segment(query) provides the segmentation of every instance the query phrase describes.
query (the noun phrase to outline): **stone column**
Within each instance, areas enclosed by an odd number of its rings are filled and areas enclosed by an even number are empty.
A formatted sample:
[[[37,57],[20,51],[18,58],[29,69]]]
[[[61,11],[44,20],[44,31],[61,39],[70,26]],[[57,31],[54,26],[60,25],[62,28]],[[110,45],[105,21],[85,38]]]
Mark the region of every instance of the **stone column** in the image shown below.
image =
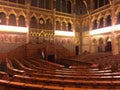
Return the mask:
[[[10,24],[9,23],[9,16],[7,16],[6,19],[6,25]]]
[[[91,14],[89,14],[88,18],[89,16],[89,31],[91,31],[93,27],[93,23],[91,19]],[[91,48],[92,50],[91,46],[92,48],[92,42],[91,37],[93,36],[89,35],[89,44],[90,42],[89,47],[89,52],[91,52]]]
[[[114,26],[116,21],[115,18],[115,11],[114,4],[114,0],[111,0],[111,4],[110,2],[111,8],[111,13],[112,27],[113,27],[112,30],[111,34],[111,38],[112,42],[111,40],[112,47],[112,51],[113,55],[119,54],[118,53],[117,47],[116,44],[117,46],[116,41],[116,36],[114,30]]]
[[[27,14],[25,20],[26,21],[26,25],[28,28],[27,39],[27,43],[29,43],[29,38],[30,40],[29,36],[30,37],[29,33],[30,35],[30,0],[26,0],[26,4],[25,2],[27,8],[27,12],[26,10]]]
[[[55,20],[56,16],[55,18],[56,8],[56,0],[53,0],[52,5],[53,3],[52,11],[53,9],[53,29],[54,33],[56,29],[56,21]],[[55,43],[55,32],[54,34],[53,43]]]
[[[97,30],[99,27],[100,22],[98,20],[97,22]]]
[[[16,26],[18,26],[19,22],[19,18],[17,16],[16,21]]]
[[[62,32],[62,22],[60,22],[60,29]]]

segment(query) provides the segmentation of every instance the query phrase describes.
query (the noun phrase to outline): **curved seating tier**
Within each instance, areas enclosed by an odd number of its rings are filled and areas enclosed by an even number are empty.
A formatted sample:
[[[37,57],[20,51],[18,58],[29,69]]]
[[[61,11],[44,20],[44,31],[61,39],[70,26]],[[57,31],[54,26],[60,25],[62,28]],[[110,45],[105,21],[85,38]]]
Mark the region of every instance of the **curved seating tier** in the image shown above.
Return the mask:
[[[80,66],[81,65],[73,66],[71,64],[71,66],[67,68],[62,65],[53,63],[48,61],[44,61],[38,58],[32,59],[8,59],[8,58],[5,60],[0,60],[0,90],[27,90],[25,89],[32,90],[108,90],[110,89],[115,90],[119,90],[120,88],[120,72],[119,68],[115,71],[114,71],[110,68],[100,69],[97,67],[94,68],[87,64]],[[112,56],[107,57],[108,53],[107,55],[102,55],[101,58],[102,59],[111,57],[118,62],[119,60],[119,56],[114,57]],[[101,57],[96,55],[97,58],[100,58]],[[91,60],[90,58],[91,61],[93,59],[93,56]],[[92,63],[90,62],[92,61],[88,62],[88,63]],[[76,59],[75,56],[74,58]],[[94,62],[96,62],[95,60]],[[78,59],[78,56],[77,57]],[[85,59],[85,56],[84,57]]]

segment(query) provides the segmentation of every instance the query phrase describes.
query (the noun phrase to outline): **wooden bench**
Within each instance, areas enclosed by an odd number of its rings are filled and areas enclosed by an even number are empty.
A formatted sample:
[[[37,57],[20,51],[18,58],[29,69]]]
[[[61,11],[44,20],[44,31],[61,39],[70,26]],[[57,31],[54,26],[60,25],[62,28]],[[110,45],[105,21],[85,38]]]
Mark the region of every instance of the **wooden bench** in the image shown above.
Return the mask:
[[[109,85],[114,87],[115,86],[119,87],[120,89],[120,78],[117,78],[117,80],[113,80],[112,78],[112,80],[108,79],[109,80],[106,79],[107,77],[106,78],[102,80],[102,77],[100,81],[100,78],[97,79],[97,77],[95,80],[93,79],[94,80],[90,79],[92,80],[82,79],[75,80],[71,79],[62,79],[58,78],[60,79],[50,78],[40,78],[39,76],[39,78],[24,76],[16,75],[13,77],[13,81],[23,82],[28,83],[40,84],[45,85],[51,85],[63,87],[80,87],[78,88],[83,87],[91,87],[91,88],[96,86],[96,87],[100,88],[101,87],[102,88],[109,87]]]
[[[5,80],[9,80],[9,76],[8,73],[0,71],[0,79]]]
[[[31,75],[33,73],[38,72],[38,71],[27,67],[22,64],[19,60],[15,59],[14,60],[15,64],[16,62],[16,66],[17,64],[20,69],[25,71],[27,73],[25,74],[30,74]]]
[[[7,57],[6,59],[7,71],[9,74],[14,75],[18,75],[16,74],[21,75],[25,75],[26,74],[25,71],[14,68],[12,64],[11,59],[10,61]]]

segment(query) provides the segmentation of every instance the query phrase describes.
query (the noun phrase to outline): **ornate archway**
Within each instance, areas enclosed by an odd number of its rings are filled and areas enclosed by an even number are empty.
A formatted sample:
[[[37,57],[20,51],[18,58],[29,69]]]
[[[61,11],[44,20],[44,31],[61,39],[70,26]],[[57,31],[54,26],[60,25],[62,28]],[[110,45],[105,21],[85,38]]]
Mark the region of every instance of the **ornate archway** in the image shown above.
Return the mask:
[[[105,48],[105,52],[111,52],[112,51],[112,47],[111,38],[109,37],[107,37],[106,42]]]
[[[92,41],[92,48],[91,52],[97,52],[98,51],[97,48],[97,41],[98,40],[94,39]]]
[[[98,41],[98,52],[103,52],[104,50],[104,43],[103,38],[100,38]]]

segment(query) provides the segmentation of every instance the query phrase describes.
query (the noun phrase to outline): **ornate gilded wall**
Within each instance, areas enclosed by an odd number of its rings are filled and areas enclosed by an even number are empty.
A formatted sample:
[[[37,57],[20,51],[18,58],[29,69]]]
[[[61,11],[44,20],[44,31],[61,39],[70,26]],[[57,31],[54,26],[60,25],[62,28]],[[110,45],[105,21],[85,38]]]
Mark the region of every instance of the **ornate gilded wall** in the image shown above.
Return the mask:
[[[114,30],[114,26],[120,24],[120,10],[119,5],[120,7],[120,1],[118,0],[66,0],[49,0],[48,2],[45,0],[0,0],[0,24],[3,25],[7,25],[21,27],[26,27],[28,28],[28,32],[24,33],[13,32],[0,32],[1,33],[0,38],[1,43],[18,43],[23,44],[27,43],[38,44],[45,42],[48,43],[52,43],[60,45],[62,45],[72,51],[75,51],[75,46],[79,46],[80,52],[82,52],[86,50],[90,52],[98,52],[98,47],[102,48],[103,53],[105,51],[105,47],[108,40],[111,40],[112,46],[112,53],[116,53],[120,52],[119,45],[119,28],[118,31]],[[75,33],[75,36],[71,37],[67,36],[56,36],[55,34],[55,30],[73,32]],[[101,29],[102,28],[108,28],[106,27],[111,27],[111,31],[106,33],[91,34],[92,31]]]
[[[99,48],[101,49],[100,52],[105,52],[105,47],[106,47],[108,42],[111,42],[112,46],[112,53],[114,54],[118,54],[120,51],[119,44],[120,46],[119,42],[120,30],[119,32],[120,28],[118,27],[117,27],[120,23],[120,1],[118,0],[109,0],[107,4],[101,7],[99,7],[95,9],[91,8],[93,9],[89,10],[88,16],[85,16],[85,18],[83,18],[81,22],[83,23],[82,27],[84,27],[84,21],[88,21],[86,23],[88,22],[89,26],[89,30],[87,31],[82,32],[83,37],[82,35],[83,45],[82,43],[83,49],[87,49],[85,48],[89,47],[87,50],[91,52],[99,52]],[[95,35],[95,32],[94,34],[90,34],[90,32],[94,32],[95,30],[97,31]],[[90,20],[85,20],[87,18]],[[89,40],[89,44],[88,42]],[[84,28],[83,29],[84,31]],[[87,47],[84,47],[85,46]]]
[[[43,4],[46,6],[41,7],[43,6],[38,6],[38,4],[39,2],[39,5],[42,5],[43,1],[41,4],[40,0],[34,1],[36,0],[0,0],[0,25],[12,26],[21,27],[26,27],[28,28],[28,32],[24,33],[16,32],[11,32],[11,30],[4,32],[4,30],[2,30],[3,32],[0,31],[0,43],[7,43],[11,44],[15,43],[22,44],[20,45],[27,43],[37,44],[45,42],[48,43],[53,43],[63,45],[67,48],[73,51],[75,46],[80,44],[79,35],[79,26],[80,28],[79,20],[76,16],[74,9],[75,5],[75,1],[73,0],[66,0],[60,1],[62,6],[61,8],[57,8],[56,6],[59,1],[60,0],[55,1],[53,0],[49,0],[48,4],[46,1],[47,0],[44,0],[46,4]],[[76,32],[74,37],[64,36],[55,36],[54,30],[55,32],[55,30]],[[66,7],[63,6],[66,5]],[[72,49],[70,48],[71,46],[72,48]],[[69,8],[70,6],[70,10]],[[47,6],[48,5],[50,6]]]

